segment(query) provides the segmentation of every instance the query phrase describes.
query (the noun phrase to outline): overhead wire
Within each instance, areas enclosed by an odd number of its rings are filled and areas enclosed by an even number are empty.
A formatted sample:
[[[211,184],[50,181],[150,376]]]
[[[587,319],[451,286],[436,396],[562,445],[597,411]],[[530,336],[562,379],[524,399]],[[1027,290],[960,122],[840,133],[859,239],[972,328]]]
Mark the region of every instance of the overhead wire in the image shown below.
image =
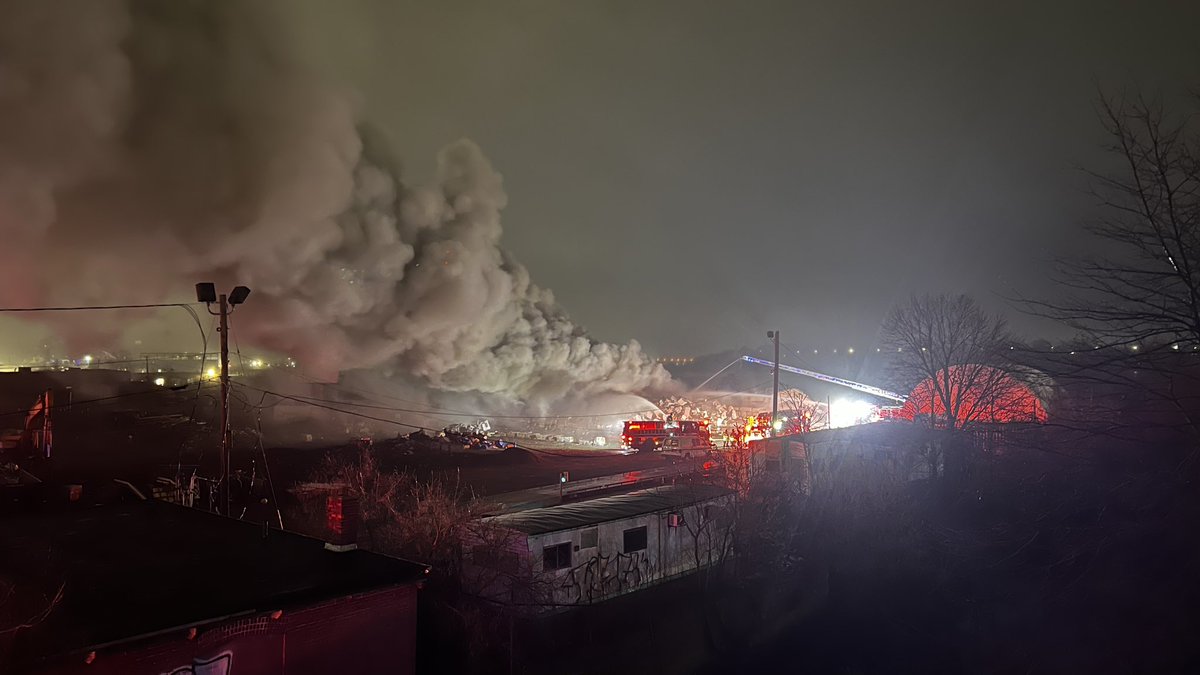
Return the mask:
[[[109,396],[83,400],[76,400],[52,405],[48,409],[52,411],[56,411],[72,407],[99,404],[106,404],[110,402],[134,397],[171,392],[176,392],[181,390],[159,387],[142,391],[130,392]],[[16,411],[0,413],[0,418],[16,416],[24,417],[29,413],[25,409]]]
[[[288,400],[353,416],[424,431],[436,432],[437,430],[422,425],[412,424],[391,419],[369,415],[339,408],[319,402],[256,387],[243,383],[233,383],[242,387]]]
[[[262,422],[261,418],[262,412],[267,406],[264,405],[268,393],[264,390],[257,405],[250,403],[248,399],[238,399],[255,411],[255,439],[263,464],[264,472],[274,508],[280,529],[284,527],[275,488],[270,470],[269,463],[263,442]],[[237,336],[232,327],[232,323],[228,323],[229,331],[229,337],[233,339],[236,353],[239,361],[239,367],[242,373],[246,372]],[[236,395],[232,387],[228,391],[228,395]],[[279,404],[275,402],[271,407]]]
[[[271,501],[274,508],[280,529],[284,529],[281,512],[269,466],[269,463],[262,440],[263,437],[261,416],[267,394],[264,392],[260,398],[259,405],[255,406],[256,418],[256,441],[263,463],[264,471],[271,497]]]
[[[299,372],[286,371],[293,376],[309,384],[317,384],[327,387],[331,387],[337,390],[361,395],[374,396],[409,404],[421,406],[426,404],[419,401],[404,398],[389,394],[350,387],[341,383],[334,384],[322,382],[316,379]]]
[[[82,306],[52,306],[30,307],[8,307],[0,308],[0,312],[12,313],[83,311],[162,308],[173,307],[184,307],[190,309],[195,303],[149,303],[147,304],[88,305]]]
[[[299,395],[290,395],[290,399],[349,406],[359,408],[445,417],[483,417],[493,419],[566,419],[606,417],[639,414],[650,412],[660,412],[658,408],[646,408],[637,410],[606,413],[567,415],[495,415],[479,412],[462,412],[443,409],[420,409],[352,402]],[[277,395],[277,392],[269,392]]]
[[[662,412],[657,406],[638,410],[596,414],[556,415],[498,415],[481,412],[470,412],[432,406],[428,408],[406,408],[395,406],[360,404],[324,398],[299,396],[314,401],[374,409],[453,418],[471,417],[497,419],[566,419],[607,417],[617,415],[627,415]],[[344,385],[323,383],[300,375],[296,375],[310,383],[323,385],[337,390],[349,392],[362,396],[367,395],[381,397],[418,405],[420,403],[378,392],[369,392],[348,387]]]
[[[242,383],[235,383],[240,386],[302,403],[326,404],[392,412],[430,415],[436,417],[480,417],[492,419],[526,419],[530,420],[587,419],[641,414],[649,412],[662,412],[659,407],[608,413],[569,415],[490,415],[486,413],[463,413],[435,410],[427,410],[381,405],[370,403],[360,403],[300,395],[284,395],[273,391],[261,389]],[[714,401],[741,394],[749,393],[768,384],[770,379],[746,389],[726,393],[706,399]]]

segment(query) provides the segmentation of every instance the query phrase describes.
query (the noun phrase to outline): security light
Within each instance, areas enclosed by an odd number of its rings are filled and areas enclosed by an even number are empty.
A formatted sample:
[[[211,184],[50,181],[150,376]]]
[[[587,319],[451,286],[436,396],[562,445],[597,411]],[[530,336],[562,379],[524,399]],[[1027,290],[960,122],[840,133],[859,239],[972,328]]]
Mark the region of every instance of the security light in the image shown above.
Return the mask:
[[[215,284],[211,282],[203,282],[195,284],[197,302],[212,303],[217,301],[217,297],[215,289]]]
[[[244,303],[250,293],[250,288],[243,286],[236,286],[229,295],[229,302],[233,305],[238,305]]]

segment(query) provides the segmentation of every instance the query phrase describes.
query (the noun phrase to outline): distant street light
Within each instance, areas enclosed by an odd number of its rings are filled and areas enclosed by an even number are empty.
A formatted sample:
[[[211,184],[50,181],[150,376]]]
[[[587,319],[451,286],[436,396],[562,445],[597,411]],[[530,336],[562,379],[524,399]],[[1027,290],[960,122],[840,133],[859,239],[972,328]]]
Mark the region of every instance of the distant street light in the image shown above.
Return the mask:
[[[216,293],[215,284],[208,282],[202,282],[195,285],[197,301],[206,303],[209,313],[219,317],[220,349],[221,416],[220,431],[221,435],[219,500],[225,516],[231,516],[230,461],[232,441],[229,419],[228,329],[228,317],[233,307],[244,303],[250,294],[250,288],[243,286],[236,286],[228,295]],[[214,302],[218,304],[218,311],[214,313],[211,306]]]

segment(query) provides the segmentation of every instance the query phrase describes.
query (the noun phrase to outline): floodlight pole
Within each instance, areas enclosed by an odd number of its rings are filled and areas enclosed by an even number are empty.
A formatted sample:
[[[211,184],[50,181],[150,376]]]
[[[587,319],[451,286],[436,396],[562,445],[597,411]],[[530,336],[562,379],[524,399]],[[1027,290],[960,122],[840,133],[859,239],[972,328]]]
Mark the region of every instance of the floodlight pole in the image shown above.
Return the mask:
[[[230,458],[231,450],[231,442],[229,412],[228,336],[228,303],[226,294],[219,294],[219,300],[220,368],[221,402],[220,431],[221,435],[220,456],[220,489],[219,496],[224,515],[231,516]]]
[[[774,346],[773,377],[772,404],[772,409],[770,427],[769,433],[771,437],[776,436],[776,424],[778,420],[779,378],[780,331],[776,330],[772,331],[768,331],[768,337],[773,338]]]

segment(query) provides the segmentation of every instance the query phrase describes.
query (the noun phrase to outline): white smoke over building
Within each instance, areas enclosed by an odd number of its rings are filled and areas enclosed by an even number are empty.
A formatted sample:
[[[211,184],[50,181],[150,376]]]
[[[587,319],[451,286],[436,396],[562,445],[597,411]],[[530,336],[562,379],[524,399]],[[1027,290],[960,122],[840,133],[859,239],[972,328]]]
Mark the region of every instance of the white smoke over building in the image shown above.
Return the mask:
[[[531,283],[527,271],[500,247],[500,214],[506,203],[501,177],[474,144],[462,140],[441,151],[432,181],[411,186],[365,150],[353,98],[314,77],[286,38],[285,2],[219,2],[179,0],[0,0],[0,272],[0,301],[7,305],[149,302],[190,297],[193,282],[214,279],[221,288],[243,283],[254,290],[253,302],[236,315],[240,340],[291,355],[324,378],[344,369],[370,368],[416,378],[437,389],[501,394],[529,402],[660,387],[669,377],[633,343],[619,346],[594,342],[566,317],[549,292]],[[120,340],[129,318],[90,314],[53,320],[55,329],[72,340]]]

